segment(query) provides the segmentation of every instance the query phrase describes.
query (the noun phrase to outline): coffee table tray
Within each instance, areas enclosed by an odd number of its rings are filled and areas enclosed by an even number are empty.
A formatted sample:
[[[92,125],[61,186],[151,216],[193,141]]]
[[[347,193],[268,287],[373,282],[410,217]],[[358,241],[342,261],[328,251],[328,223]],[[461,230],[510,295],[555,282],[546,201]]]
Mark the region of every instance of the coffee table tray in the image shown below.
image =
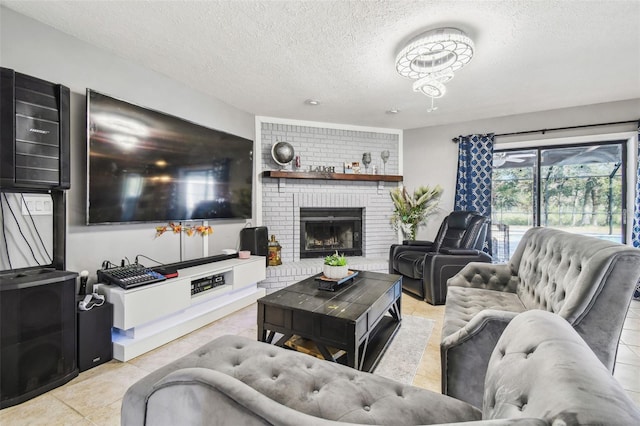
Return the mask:
[[[345,284],[350,281],[358,275],[359,271],[355,271],[349,270],[347,276],[343,278],[339,279],[332,279],[321,275],[315,279],[318,283],[318,289],[323,290],[331,291],[335,291]]]

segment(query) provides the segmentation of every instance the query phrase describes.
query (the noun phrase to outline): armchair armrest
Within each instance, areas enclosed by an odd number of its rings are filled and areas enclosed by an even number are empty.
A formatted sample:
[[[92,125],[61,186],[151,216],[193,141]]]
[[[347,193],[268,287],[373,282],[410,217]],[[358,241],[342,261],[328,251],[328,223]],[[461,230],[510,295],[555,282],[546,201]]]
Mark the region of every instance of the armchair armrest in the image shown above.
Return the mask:
[[[440,283],[445,287],[447,282],[450,278],[455,276],[471,262],[483,264],[491,261],[491,257],[482,251],[461,249],[456,253],[448,253],[436,252],[426,253],[423,265],[423,277],[430,277],[430,282],[435,284]]]
[[[476,262],[471,262],[450,279],[446,285],[453,286],[477,288],[506,292],[515,293],[519,282],[519,277],[513,272],[508,264],[496,264]]]
[[[406,252],[406,251],[422,253],[427,254],[425,253],[430,253],[432,252],[430,246],[410,245],[397,245],[396,248],[395,253],[396,255],[402,252]]]
[[[428,246],[432,247],[435,243],[433,241],[421,240],[403,240],[403,245],[416,246]]]
[[[484,382],[490,357],[503,331],[509,323],[519,312],[515,312],[486,309],[474,316],[463,328],[448,336],[444,336],[441,342],[442,393],[467,402],[477,407],[482,407],[484,391]]]
[[[442,254],[453,255],[472,255],[479,256],[479,254],[484,252],[474,249],[450,248],[441,248],[438,252]],[[489,257],[488,255],[485,256]]]
[[[425,254],[422,266],[423,288],[425,297],[431,304],[442,304],[446,302],[447,288],[447,281],[454,276],[470,262],[490,262],[492,258],[482,251],[461,249],[452,249],[451,252],[457,254],[445,254],[441,252],[433,252]]]
[[[398,244],[394,244],[390,246],[389,255],[389,273],[393,274],[397,273],[395,267],[395,260],[397,255],[403,252],[409,251],[423,253],[429,253],[431,246],[425,245],[412,245]]]

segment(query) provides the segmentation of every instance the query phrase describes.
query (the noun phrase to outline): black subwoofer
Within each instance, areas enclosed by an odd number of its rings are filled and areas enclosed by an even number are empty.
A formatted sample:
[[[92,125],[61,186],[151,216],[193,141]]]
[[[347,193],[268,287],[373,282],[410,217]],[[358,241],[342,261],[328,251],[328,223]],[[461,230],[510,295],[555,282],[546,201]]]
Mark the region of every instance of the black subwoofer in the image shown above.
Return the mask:
[[[70,111],[69,106],[70,92],[67,87],[16,72],[12,69],[0,68],[0,189],[68,189],[70,185]]]
[[[266,256],[266,264],[268,267],[268,228],[263,226],[264,227],[253,227],[243,228],[240,233],[240,250],[249,250],[253,255]]]
[[[111,332],[113,320],[113,304],[106,302],[103,305],[94,307],[87,311],[78,310],[77,316],[78,322],[78,367],[80,372],[82,372],[111,360],[113,356]]]
[[[49,269],[37,269],[0,275],[0,408],[16,405],[50,390],[67,382],[78,375],[76,360],[76,318],[75,289],[76,273]]]

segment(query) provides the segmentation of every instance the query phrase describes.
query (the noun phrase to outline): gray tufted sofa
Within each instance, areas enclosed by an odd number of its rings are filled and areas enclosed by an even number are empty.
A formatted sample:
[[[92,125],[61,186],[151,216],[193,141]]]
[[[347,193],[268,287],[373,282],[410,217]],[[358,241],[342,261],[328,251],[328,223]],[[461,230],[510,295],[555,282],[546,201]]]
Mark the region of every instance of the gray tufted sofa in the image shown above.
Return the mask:
[[[533,228],[527,231],[507,264],[471,263],[449,280],[441,343],[442,393],[481,407],[485,375],[490,356],[500,336],[507,325],[518,313],[533,309],[539,309],[554,312],[569,322],[577,331],[609,370],[613,371],[619,338],[634,289],[640,278],[640,250],[608,241],[549,228]]]
[[[640,424],[640,411],[572,327],[559,316],[538,310],[524,313],[512,321],[497,344],[488,366],[483,410],[479,410],[471,405],[447,396],[380,377],[279,347],[237,336],[222,336],[192,353],[152,373],[129,388],[122,401],[122,425],[296,425],[332,426],[353,424],[404,425],[439,424],[500,425],[562,425],[595,424],[620,425]]]

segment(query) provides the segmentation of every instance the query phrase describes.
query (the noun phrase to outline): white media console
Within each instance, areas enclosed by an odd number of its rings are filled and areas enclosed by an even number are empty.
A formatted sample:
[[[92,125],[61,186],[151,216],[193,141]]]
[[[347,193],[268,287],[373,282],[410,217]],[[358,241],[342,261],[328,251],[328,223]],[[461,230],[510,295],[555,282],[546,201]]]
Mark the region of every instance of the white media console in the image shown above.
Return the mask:
[[[112,337],[114,358],[121,361],[126,361],[158,347],[255,302],[259,298],[265,295],[265,289],[257,287],[257,283],[266,278],[265,256],[252,256],[248,259],[234,258],[190,267],[178,270],[178,277],[160,282],[126,290],[114,285],[99,283],[94,286],[94,291],[104,295],[107,301],[113,304],[114,310]],[[196,294],[191,295],[191,282],[214,276],[224,276],[224,284]]]

